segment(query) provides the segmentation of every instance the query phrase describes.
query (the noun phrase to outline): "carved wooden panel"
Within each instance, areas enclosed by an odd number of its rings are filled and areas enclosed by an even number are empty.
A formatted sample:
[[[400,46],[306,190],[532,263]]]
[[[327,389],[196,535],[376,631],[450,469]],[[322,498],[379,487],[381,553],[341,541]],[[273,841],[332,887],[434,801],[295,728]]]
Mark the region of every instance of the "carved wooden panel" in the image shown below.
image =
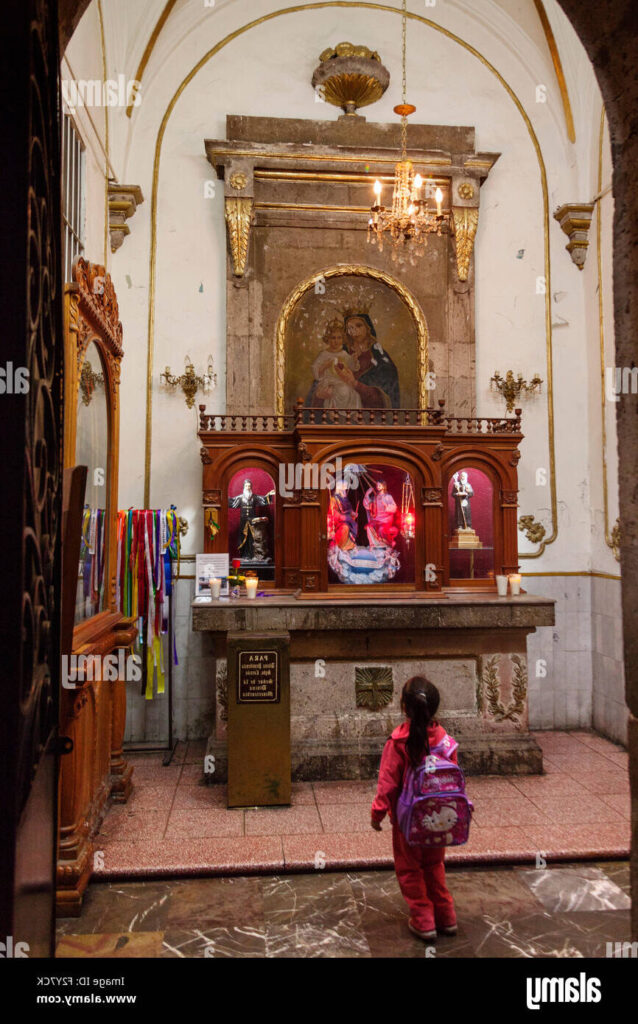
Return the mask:
[[[60,550],[62,482],[60,458],[63,405],[61,384],[62,344],[58,106],[59,94],[56,7],[41,0],[26,0],[6,7],[1,46],[0,77],[7,115],[3,120],[3,186],[0,198],[1,217],[0,262],[2,266],[2,359],[7,385],[18,368],[26,372],[27,393],[10,384],[0,398],[0,428],[2,439],[2,543],[0,553],[1,594],[0,641],[3,662],[0,743],[3,753],[2,785],[0,789],[0,864],[0,933],[28,942],[30,957],[52,957],[53,885],[52,851],[55,825],[55,742],[59,680]]]

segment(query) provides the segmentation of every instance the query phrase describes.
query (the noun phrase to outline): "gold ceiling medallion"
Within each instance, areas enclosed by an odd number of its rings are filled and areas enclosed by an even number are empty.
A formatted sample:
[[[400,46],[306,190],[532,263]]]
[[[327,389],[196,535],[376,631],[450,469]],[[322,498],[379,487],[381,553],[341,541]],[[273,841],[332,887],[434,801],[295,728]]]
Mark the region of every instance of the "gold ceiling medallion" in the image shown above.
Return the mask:
[[[460,207],[454,207],[452,211],[454,232],[456,248],[457,268],[459,281],[467,281],[468,277],[470,260],[473,250],[478,223],[478,208]]]
[[[312,84],[319,99],[342,108],[346,117],[357,117],[357,109],[375,102],[383,96],[390,82],[390,74],[380,61],[379,54],[364,46],[356,46],[348,42],[344,42],[326,50],[320,56],[320,63],[313,73]]]
[[[243,277],[246,268],[250,235],[253,213],[254,202],[252,198],[232,197],[225,197],[225,216],[228,229],[228,234],[233,266],[233,272],[236,277]]]
[[[537,373],[529,383],[519,374],[516,379],[512,370],[508,370],[504,378],[496,370],[490,381],[490,389],[498,391],[506,401],[506,408],[508,413],[513,411],[516,401],[520,399],[520,395],[529,395],[540,391],[543,382]]]
[[[380,57],[378,52],[370,50],[369,47],[352,44],[348,42],[343,42],[332,48],[328,48],[322,52],[319,59],[322,62],[338,58],[350,58],[354,57],[375,60],[380,63]]]
[[[277,416],[284,416],[285,410],[285,340],[289,321],[302,297],[310,289],[314,289],[317,282],[324,282],[331,278],[351,275],[368,277],[385,284],[397,293],[408,309],[413,319],[417,333],[418,387],[418,401],[420,409],[427,409],[429,402],[429,393],[427,387],[428,359],[428,328],[422,309],[412,294],[401,282],[382,271],[368,266],[340,264],[335,266],[319,271],[296,286],[282,307],[277,324],[276,333],[276,388]]]
[[[450,231],[450,214],[442,210],[443,192],[432,181],[423,179],[407,156],[407,119],[417,108],[407,102],[406,70],[407,0],[403,0],[402,11],[402,103],[394,107],[394,112],[401,117],[401,156],[396,165],[391,210],[381,204],[382,183],[376,179],[374,186],[375,199],[370,210],[367,241],[376,243],[381,253],[386,232],[392,247],[392,261],[408,260],[414,266],[417,256],[422,256],[427,244],[427,236],[434,233],[439,236]]]

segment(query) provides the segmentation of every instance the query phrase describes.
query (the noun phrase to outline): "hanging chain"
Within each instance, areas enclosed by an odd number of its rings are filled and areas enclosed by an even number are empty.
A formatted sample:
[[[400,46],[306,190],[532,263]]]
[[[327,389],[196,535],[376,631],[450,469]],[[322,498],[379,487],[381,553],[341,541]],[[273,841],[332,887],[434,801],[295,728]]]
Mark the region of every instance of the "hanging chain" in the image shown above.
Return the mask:
[[[402,9],[402,102],[405,106],[407,99],[407,84],[406,61],[407,18],[407,0],[403,0]],[[403,162],[407,159],[407,117],[403,114],[401,124],[401,135],[402,157]]]

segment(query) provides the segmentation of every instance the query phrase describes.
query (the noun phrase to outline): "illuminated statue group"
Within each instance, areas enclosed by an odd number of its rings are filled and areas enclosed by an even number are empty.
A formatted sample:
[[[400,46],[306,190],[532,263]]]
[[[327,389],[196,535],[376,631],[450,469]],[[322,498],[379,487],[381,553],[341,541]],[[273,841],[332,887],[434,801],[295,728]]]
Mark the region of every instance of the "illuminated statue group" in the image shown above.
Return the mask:
[[[384,479],[378,479],[374,485],[367,488],[362,502],[367,518],[365,529],[368,545],[357,544],[359,507],[354,508],[348,494],[347,484],[342,480],[338,481],[330,501],[328,563],[341,582],[356,583],[372,583],[385,582],[393,578],[400,569],[400,561],[396,546],[396,540],[399,530],[395,523],[397,507]]]

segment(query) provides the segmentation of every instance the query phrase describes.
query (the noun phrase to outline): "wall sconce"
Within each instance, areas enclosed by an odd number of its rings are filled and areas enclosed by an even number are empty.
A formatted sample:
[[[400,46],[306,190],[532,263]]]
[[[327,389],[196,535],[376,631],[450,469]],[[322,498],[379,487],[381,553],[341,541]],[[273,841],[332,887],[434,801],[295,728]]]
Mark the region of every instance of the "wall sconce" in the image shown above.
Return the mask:
[[[195,374],[194,366],[187,355],[186,360],[185,372],[179,377],[173,376],[168,365],[160,376],[160,383],[169,390],[181,389],[184,394],[187,407],[193,408],[196,393],[200,389],[206,393],[212,387],[216,386],[217,377],[213,370],[213,363],[212,356],[209,356],[207,370],[205,374],[201,376]]]
[[[517,400],[522,393],[529,395],[539,391],[543,382],[541,378],[536,374],[529,384],[520,373],[516,379],[512,370],[508,370],[504,379],[497,370],[490,380],[490,390],[496,390],[502,395],[506,402],[506,408],[508,413],[513,411]]]

